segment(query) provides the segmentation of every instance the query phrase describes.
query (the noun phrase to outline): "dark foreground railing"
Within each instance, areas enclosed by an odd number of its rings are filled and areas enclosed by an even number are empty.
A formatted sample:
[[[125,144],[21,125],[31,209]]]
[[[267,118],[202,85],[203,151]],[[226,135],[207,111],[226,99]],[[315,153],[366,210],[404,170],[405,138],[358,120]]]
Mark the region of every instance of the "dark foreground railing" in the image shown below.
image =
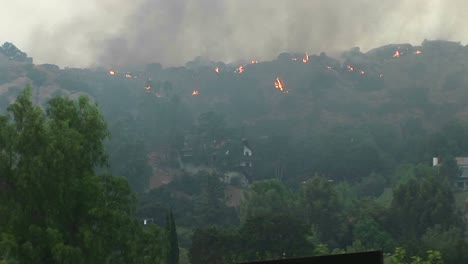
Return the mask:
[[[371,251],[369,252],[351,253],[347,254],[327,255],[323,256],[298,258],[264,261],[245,263],[240,264],[355,264],[383,264],[383,251]]]

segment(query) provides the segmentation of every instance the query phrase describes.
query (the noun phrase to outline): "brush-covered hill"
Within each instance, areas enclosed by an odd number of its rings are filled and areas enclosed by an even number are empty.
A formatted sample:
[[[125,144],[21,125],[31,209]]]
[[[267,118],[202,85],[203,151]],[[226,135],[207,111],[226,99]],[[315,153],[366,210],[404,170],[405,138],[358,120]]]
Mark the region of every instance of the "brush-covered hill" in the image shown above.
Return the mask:
[[[21,89],[29,83],[32,87],[35,102],[41,104],[54,95],[78,96],[85,93],[98,103],[108,121],[113,137],[110,153],[122,153],[123,143],[141,147],[123,151],[127,154],[144,149],[145,155],[151,152],[154,162],[170,159],[168,152],[183,148],[184,140],[197,127],[197,117],[202,113],[213,111],[223,115],[231,138],[249,137],[265,164],[261,174],[271,174],[272,169],[266,164],[276,160],[284,160],[291,167],[289,174],[304,174],[317,171],[337,177],[345,172],[355,176],[382,171],[406,159],[420,161],[435,155],[433,149],[425,149],[416,137],[439,131],[454,120],[468,123],[468,47],[455,42],[425,40],[419,47],[406,44],[391,44],[363,53],[357,47],[344,52],[340,58],[331,58],[324,53],[314,54],[282,53],[273,61],[250,61],[228,64],[197,58],[182,67],[164,68],[158,64],[85,69],[61,68],[51,64],[35,65],[29,57],[10,43],[4,44],[0,50],[0,107],[2,111]],[[403,150],[410,147],[420,150],[416,153]],[[354,166],[340,165],[340,159]],[[348,146],[357,142],[363,142],[359,147]],[[360,169],[364,163],[368,168]]]

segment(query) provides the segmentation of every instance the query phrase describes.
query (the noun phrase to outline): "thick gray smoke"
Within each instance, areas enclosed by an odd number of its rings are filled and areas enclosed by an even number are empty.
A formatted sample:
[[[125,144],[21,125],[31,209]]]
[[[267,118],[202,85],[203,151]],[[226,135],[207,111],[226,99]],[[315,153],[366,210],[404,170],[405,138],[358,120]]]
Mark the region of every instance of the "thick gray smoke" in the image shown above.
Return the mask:
[[[181,65],[199,55],[208,57],[213,60],[231,61],[241,59],[252,59],[261,60],[275,58],[280,52],[289,51],[316,53],[323,51],[330,53],[358,46],[365,50],[391,43],[405,43],[419,44],[425,39],[443,39],[468,42],[468,32],[464,29],[468,21],[467,10],[468,2],[461,0],[394,0],[390,1],[362,0],[139,0],[135,1],[105,0],[94,6],[93,12],[81,12],[66,24],[44,34],[43,30],[37,30],[35,36],[37,46],[34,51],[48,53],[60,64],[87,64],[114,65],[159,62],[165,65]],[[47,45],[39,45],[37,40],[50,40]]]
[[[150,62],[160,62],[164,64],[181,64],[199,55],[206,56],[210,59],[228,61],[239,59],[269,59],[284,51],[295,51],[317,53],[322,51],[333,52],[356,46],[366,49],[390,43],[409,42],[417,45],[424,39],[447,39],[463,41],[467,38],[464,28],[468,21],[466,14],[466,1],[458,0],[447,1],[441,0],[409,0],[387,1],[363,0],[216,0],[147,0],[129,18],[126,28],[117,36],[106,41],[107,48],[100,58],[102,63],[111,64]]]

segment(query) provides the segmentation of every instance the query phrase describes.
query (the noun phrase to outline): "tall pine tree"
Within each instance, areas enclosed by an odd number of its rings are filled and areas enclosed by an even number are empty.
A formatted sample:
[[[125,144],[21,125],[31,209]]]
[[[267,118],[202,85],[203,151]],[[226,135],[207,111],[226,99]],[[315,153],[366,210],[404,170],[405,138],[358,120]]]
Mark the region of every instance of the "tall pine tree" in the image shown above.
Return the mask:
[[[178,240],[177,236],[176,227],[171,209],[168,209],[168,210],[166,214],[166,230],[168,235],[169,243],[169,250],[167,256],[167,264],[178,264],[179,262],[179,253]]]

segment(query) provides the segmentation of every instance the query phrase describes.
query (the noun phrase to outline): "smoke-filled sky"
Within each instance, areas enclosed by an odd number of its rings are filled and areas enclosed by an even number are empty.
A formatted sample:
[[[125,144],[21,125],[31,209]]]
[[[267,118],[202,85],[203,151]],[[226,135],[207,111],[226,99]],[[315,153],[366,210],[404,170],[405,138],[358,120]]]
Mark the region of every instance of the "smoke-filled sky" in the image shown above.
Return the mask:
[[[285,51],[308,52],[314,54],[324,51],[329,53],[344,50],[357,46],[364,50],[391,43],[406,43],[419,44],[425,39],[445,39],[468,43],[468,32],[465,28],[468,23],[468,2],[464,0],[245,0],[42,0],[16,0],[3,2],[0,11],[0,41],[10,41],[34,58],[36,63],[53,63],[62,66],[103,66],[159,62],[166,66],[181,65],[199,55],[226,62],[242,59],[270,60]]]

